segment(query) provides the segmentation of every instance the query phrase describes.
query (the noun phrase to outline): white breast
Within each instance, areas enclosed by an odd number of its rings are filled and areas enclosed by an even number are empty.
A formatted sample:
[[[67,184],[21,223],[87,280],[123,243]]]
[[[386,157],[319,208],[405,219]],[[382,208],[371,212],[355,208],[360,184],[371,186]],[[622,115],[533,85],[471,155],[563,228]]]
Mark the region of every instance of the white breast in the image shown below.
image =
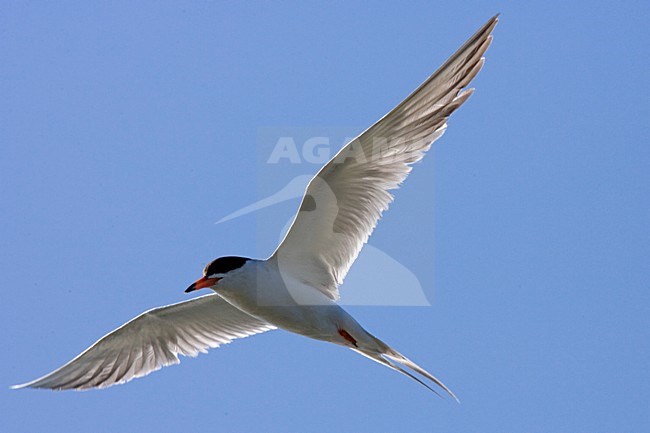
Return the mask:
[[[222,296],[228,302],[247,313],[279,327],[301,334],[320,339],[337,332],[337,323],[344,314],[343,310],[322,292],[290,275],[280,273],[272,261],[251,261],[242,268],[220,281],[216,288],[216,293]]]

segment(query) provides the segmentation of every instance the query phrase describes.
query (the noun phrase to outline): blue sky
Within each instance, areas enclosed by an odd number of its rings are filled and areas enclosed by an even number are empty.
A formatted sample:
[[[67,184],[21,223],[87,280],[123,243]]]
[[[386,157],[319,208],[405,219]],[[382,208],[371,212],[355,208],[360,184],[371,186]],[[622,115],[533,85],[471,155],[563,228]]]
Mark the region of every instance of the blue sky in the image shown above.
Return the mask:
[[[650,284],[647,270],[650,257],[650,178],[647,2],[440,2],[360,4],[201,2],[4,2],[0,6],[1,95],[0,116],[0,273],[2,280],[0,422],[4,431],[250,431],[639,432],[650,426],[647,403],[650,398]],[[447,133],[410,175],[370,242],[417,276],[431,307],[354,306],[347,309],[368,329],[437,375],[457,393],[463,404],[441,400],[413,382],[346,350],[278,331],[243,340],[124,385],[97,392],[9,391],[8,386],[44,374],[77,354],[100,336],[148,308],[187,299],[183,291],[211,258],[230,254],[263,257],[271,252],[279,231],[296,207],[295,199],[219,225],[216,220],[282,188],[297,175],[316,172],[317,164],[267,165],[272,143],[267,131],[300,128],[308,135],[329,134],[334,152],[346,130],[360,132],[400,101],[496,12],[503,13],[473,98],[452,117]],[[369,279],[391,272],[379,267]]]

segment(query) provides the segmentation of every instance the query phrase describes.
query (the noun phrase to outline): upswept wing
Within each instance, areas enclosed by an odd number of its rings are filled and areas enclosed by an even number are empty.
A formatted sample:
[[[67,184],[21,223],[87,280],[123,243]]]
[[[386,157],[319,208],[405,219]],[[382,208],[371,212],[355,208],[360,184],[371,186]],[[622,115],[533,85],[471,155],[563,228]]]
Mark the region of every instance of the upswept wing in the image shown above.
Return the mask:
[[[309,183],[291,228],[271,258],[276,260],[281,271],[318,289],[335,301],[339,298],[338,288],[353,262],[368,239],[382,214],[388,207],[393,198],[389,191],[398,187],[412,169],[411,165],[421,159],[434,141],[444,133],[448,117],[468,99],[474,89],[463,90],[477,74],[484,64],[483,56],[492,41],[491,33],[499,19],[495,15],[432,75],[409,96],[376,123],[349,143],[323,167]]]

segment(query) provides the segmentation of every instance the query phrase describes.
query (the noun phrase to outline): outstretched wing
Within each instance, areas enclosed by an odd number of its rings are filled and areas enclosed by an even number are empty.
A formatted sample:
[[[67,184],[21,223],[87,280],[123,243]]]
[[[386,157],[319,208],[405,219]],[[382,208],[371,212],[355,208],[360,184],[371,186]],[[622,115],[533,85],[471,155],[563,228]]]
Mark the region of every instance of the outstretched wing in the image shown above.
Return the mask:
[[[228,303],[217,295],[211,294],[183,302],[153,309],[140,315],[102,338],[74,359],[58,369],[40,378],[12,388],[46,388],[55,390],[101,388],[126,382],[134,378],[141,377],[168,365],[180,363],[178,355],[195,357],[200,352],[206,353],[208,348],[215,348],[237,339],[274,329],[275,327],[243,312]]]
[[[317,288],[334,300],[339,298],[338,288],[353,262],[368,239],[382,214],[388,207],[393,198],[389,191],[398,187],[411,170],[411,165],[421,159],[434,141],[444,133],[448,117],[468,99],[474,89],[462,91],[476,75],[484,64],[483,56],[492,41],[491,33],[498,20],[495,15],[430,77],[408,97],[375,124],[349,143],[320,170],[307,187],[298,212],[289,231],[271,258],[277,261],[280,271]]]

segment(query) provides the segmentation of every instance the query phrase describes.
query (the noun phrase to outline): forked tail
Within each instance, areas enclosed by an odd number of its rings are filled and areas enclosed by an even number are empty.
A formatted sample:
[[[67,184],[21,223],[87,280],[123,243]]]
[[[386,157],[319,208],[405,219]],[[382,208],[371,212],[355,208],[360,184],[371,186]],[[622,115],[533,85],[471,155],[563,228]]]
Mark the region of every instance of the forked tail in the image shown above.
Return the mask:
[[[381,351],[377,351],[359,348],[350,348],[364,356],[390,368],[403,374],[416,381],[440,397],[439,393],[425,382],[404,368],[405,367],[419,374],[429,380],[449,394],[456,402],[460,403],[460,401],[450,389],[439,380],[424,369],[395,350],[391,348],[376,337],[372,336],[376,343],[381,347]]]

